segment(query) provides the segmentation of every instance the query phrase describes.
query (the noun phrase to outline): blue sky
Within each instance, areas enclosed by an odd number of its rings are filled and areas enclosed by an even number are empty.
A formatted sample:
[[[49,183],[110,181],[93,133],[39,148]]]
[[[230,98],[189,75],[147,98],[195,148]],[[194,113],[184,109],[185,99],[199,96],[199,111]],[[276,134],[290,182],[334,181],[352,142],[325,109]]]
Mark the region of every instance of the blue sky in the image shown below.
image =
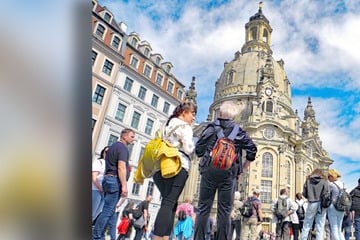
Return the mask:
[[[268,1],[264,0],[263,5],[263,12],[272,25],[271,47],[273,51],[273,57],[277,60],[284,59],[285,69],[291,83],[293,98],[293,109],[297,109],[302,119],[307,102],[307,97],[311,96],[317,122],[320,123],[319,133],[324,147],[335,161],[332,167],[337,169],[343,175],[342,179],[349,190],[355,187],[360,174],[360,48],[358,41],[360,34],[360,2],[351,0],[341,1],[316,1],[308,0]],[[139,1],[101,0],[100,4],[107,7],[114,15],[118,22],[124,21],[128,25],[127,33],[134,31],[138,33],[141,39],[149,42],[154,52],[161,54],[165,60],[173,63],[175,76],[188,87],[191,81],[192,76],[196,76],[196,87],[198,95],[199,112],[197,118],[197,123],[206,120],[209,107],[213,100],[215,82],[222,72],[224,62],[232,59],[236,51],[240,51],[245,39],[245,25],[251,16],[258,11],[258,1],[232,0],[217,1],[195,0],[186,1],[148,0]]]

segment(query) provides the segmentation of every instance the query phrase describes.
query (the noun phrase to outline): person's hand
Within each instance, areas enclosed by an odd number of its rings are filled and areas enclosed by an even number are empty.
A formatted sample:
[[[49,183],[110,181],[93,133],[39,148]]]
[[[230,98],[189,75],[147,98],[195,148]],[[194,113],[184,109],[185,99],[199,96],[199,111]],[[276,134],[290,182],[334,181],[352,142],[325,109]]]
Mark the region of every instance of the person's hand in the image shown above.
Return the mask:
[[[127,185],[123,185],[122,188],[121,196],[123,197],[127,197],[128,196],[128,192]]]

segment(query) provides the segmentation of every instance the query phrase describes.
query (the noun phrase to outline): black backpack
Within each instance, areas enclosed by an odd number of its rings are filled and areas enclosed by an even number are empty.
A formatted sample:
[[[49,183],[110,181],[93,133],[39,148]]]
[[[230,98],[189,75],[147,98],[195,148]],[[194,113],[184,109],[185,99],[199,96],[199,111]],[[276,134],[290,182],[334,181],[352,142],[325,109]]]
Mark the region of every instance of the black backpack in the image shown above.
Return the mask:
[[[255,199],[249,198],[248,198],[240,209],[241,215],[245,217],[249,217],[248,218],[252,216],[253,214],[254,203]]]
[[[301,206],[298,202],[297,205],[298,203],[298,208],[296,212],[299,220],[304,220],[305,216],[305,210],[302,204]]]
[[[287,203],[287,199],[289,198],[285,197],[287,198],[278,198],[277,202],[275,206],[275,215],[276,215],[278,219],[283,219],[287,217],[288,216],[288,212],[289,208]]]
[[[320,198],[322,199],[320,199],[321,201],[321,207],[324,208],[328,208],[331,204],[332,203],[331,192],[329,191],[325,191],[327,192],[323,192]]]
[[[339,195],[334,205],[337,210],[340,211],[349,211],[351,207],[352,203],[352,199],[349,193],[346,192],[344,188],[341,188],[334,182],[339,191]]]

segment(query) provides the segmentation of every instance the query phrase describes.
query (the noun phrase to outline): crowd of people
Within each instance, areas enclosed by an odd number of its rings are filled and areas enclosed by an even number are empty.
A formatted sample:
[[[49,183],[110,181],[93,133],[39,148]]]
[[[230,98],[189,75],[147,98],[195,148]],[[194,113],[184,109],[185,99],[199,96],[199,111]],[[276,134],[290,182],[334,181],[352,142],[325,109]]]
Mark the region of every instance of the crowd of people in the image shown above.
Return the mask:
[[[360,240],[360,178],[357,187],[350,192],[352,202],[351,206],[340,207],[339,199],[343,199],[345,185],[337,179],[342,176],[336,169],[330,169],[325,175],[320,169],[316,169],[306,178],[302,192],[297,192],[294,200],[290,198],[288,189],[281,189],[278,197],[271,203],[272,220],[275,225],[275,233],[262,229],[263,217],[260,189],[253,189],[252,195],[241,199],[240,192],[236,191],[236,183],[242,173],[255,159],[257,148],[252,139],[233,121],[240,113],[239,105],[231,101],[225,101],[220,105],[218,118],[206,126],[196,143],[193,142],[192,126],[198,107],[190,101],[177,106],[162,130],[167,142],[178,149],[182,169],[173,177],[164,177],[160,167],[152,177],[161,195],[161,204],[152,226],[148,226],[150,215],[147,209],[152,199],[151,195],[137,205],[129,199],[120,216],[120,224],[116,226],[118,215],[117,209],[125,202],[128,194],[127,183],[129,176],[129,152],[127,146],[135,140],[135,132],[130,129],[124,129],[121,133],[120,140],[102,150],[99,159],[93,162],[92,177],[92,204],[93,240],[99,239],[103,240],[107,228],[111,239],[129,239],[134,228],[135,234],[134,240],[146,239],[157,240],[175,239],[180,240],[202,240],[206,239],[233,240],[266,239],[303,240],[314,239],[349,240],[352,226],[355,230],[355,239]],[[198,205],[193,207],[191,198],[187,197],[184,202],[178,205],[179,198],[187,180],[191,164],[190,155],[194,152],[200,158],[199,169],[201,175]],[[210,217],[214,199],[217,193],[217,211],[215,220]],[[245,162],[240,161],[245,152]]]

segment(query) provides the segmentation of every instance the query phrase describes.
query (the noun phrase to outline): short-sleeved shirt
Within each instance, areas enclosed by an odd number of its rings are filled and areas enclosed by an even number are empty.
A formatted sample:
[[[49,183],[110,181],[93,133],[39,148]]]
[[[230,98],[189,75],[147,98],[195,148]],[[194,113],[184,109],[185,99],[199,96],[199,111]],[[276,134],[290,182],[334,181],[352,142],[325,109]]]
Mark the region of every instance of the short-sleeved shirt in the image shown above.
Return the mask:
[[[105,160],[103,159],[97,159],[93,161],[92,166],[92,171],[95,172],[99,172],[99,174],[97,176],[97,180],[100,185],[101,185],[103,179],[105,168]],[[98,189],[94,183],[92,183],[92,190],[98,190]]]
[[[127,147],[124,143],[117,141],[110,146],[106,155],[106,162],[105,175],[108,174],[118,175],[118,161],[120,160],[125,162],[126,164],[126,172],[127,170],[126,179],[128,180],[130,174],[129,169],[129,152]]]

